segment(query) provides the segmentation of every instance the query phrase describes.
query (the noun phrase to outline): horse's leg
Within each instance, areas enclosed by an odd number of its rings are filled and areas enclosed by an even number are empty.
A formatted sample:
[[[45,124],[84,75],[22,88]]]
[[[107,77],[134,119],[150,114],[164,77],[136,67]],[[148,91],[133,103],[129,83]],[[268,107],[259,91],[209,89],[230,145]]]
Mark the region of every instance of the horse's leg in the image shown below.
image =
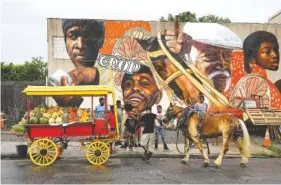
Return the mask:
[[[239,150],[241,155],[241,163],[240,161],[242,167],[242,164],[246,165],[245,164],[245,160],[247,163],[247,159],[246,161],[242,154],[242,147],[238,140],[238,137],[234,137],[233,140],[234,143]]]
[[[185,137],[185,156],[182,160],[181,162],[182,164],[186,164],[188,162],[190,155],[190,142],[189,137]]]
[[[223,138],[223,144],[220,154],[216,160],[214,162],[215,166],[218,167],[220,166],[223,158],[226,153],[229,149],[229,141],[230,137],[229,133],[225,132],[222,134]]]
[[[197,136],[192,135],[191,138],[198,148],[202,155],[204,160],[204,165],[206,168],[209,164],[209,159],[205,152],[204,152],[202,144],[200,141],[199,136],[198,138],[198,134],[195,135]]]

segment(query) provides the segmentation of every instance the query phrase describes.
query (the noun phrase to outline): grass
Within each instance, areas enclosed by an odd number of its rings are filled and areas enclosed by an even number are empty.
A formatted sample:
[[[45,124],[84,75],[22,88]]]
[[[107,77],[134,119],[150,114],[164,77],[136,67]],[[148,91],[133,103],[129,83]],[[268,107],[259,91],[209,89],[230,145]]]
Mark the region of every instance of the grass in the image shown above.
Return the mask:
[[[281,156],[278,156],[274,154],[269,154],[265,152],[260,152],[256,153],[252,153],[252,155],[251,153],[252,157],[259,157],[268,158],[272,158],[281,157]]]
[[[280,156],[281,156],[281,147],[272,146],[270,147],[266,148],[270,150],[271,150],[271,151]]]
[[[267,147],[267,149],[273,152],[273,154],[269,154],[265,152],[261,152],[255,153],[252,154],[253,157],[257,157],[272,158],[281,158],[281,147],[271,146],[272,147]]]

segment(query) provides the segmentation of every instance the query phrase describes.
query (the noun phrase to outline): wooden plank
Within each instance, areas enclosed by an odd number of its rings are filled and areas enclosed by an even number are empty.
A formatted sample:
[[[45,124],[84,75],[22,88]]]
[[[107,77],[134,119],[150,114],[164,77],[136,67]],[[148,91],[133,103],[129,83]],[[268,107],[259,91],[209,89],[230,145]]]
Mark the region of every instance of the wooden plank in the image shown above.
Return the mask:
[[[281,123],[281,110],[277,110],[259,109],[247,109],[246,112],[250,119],[253,123],[255,125],[280,125]]]

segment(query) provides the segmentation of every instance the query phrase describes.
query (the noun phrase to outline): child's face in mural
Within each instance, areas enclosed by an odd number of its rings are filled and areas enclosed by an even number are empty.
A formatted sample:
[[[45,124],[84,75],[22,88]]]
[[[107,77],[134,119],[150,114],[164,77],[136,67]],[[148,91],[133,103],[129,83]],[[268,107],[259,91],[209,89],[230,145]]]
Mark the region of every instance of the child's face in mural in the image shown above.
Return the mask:
[[[220,48],[208,45],[204,45],[198,49],[198,53],[196,61],[196,67],[205,75],[210,79],[213,81],[215,87],[219,92],[223,92],[227,90],[231,82],[231,69],[232,51],[233,50],[229,49]]]
[[[75,67],[79,67],[84,66],[89,67],[93,67],[95,63],[96,58],[97,58],[100,47],[99,44],[99,39],[95,39],[100,37],[98,36],[93,34],[90,29],[88,29],[86,25],[82,26],[74,26],[69,29],[68,29],[66,37],[66,48],[69,55]]]
[[[256,58],[256,63],[265,69],[276,71],[277,69],[278,71],[279,63],[277,56],[278,56],[277,51],[274,50],[274,45],[270,42],[262,42],[259,47]]]
[[[142,112],[143,111],[148,107],[150,107],[156,103],[158,97],[159,99],[159,89],[158,89],[154,79],[150,74],[145,73],[141,73],[139,74],[130,75],[128,79],[124,82],[124,84],[122,88],[123,94],[124,103],[126,104],[128,103]]]

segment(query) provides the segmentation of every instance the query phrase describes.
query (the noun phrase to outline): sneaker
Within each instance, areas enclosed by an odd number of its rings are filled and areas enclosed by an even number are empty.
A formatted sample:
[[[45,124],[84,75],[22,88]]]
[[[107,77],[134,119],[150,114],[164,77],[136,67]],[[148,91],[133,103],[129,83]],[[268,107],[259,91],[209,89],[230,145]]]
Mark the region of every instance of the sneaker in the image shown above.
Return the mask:
[[[138,147],[142,147],[140,143],[139,142]]]
[[[147,159],[148,161],[151,157],[153,153],[152,152],[148,152],[147,155]]]
[[[164,150],[169,150],[168,146],[166,144],[164,147]]]
[[[127,145],[125,144],[120,147],[121,148],[127,148]]]
[[[132,147],[132,151],[135,152],[136,152],[136,151],[135,147]]]
[[[130,151],[128,146],[126,149],[127,152]]]

